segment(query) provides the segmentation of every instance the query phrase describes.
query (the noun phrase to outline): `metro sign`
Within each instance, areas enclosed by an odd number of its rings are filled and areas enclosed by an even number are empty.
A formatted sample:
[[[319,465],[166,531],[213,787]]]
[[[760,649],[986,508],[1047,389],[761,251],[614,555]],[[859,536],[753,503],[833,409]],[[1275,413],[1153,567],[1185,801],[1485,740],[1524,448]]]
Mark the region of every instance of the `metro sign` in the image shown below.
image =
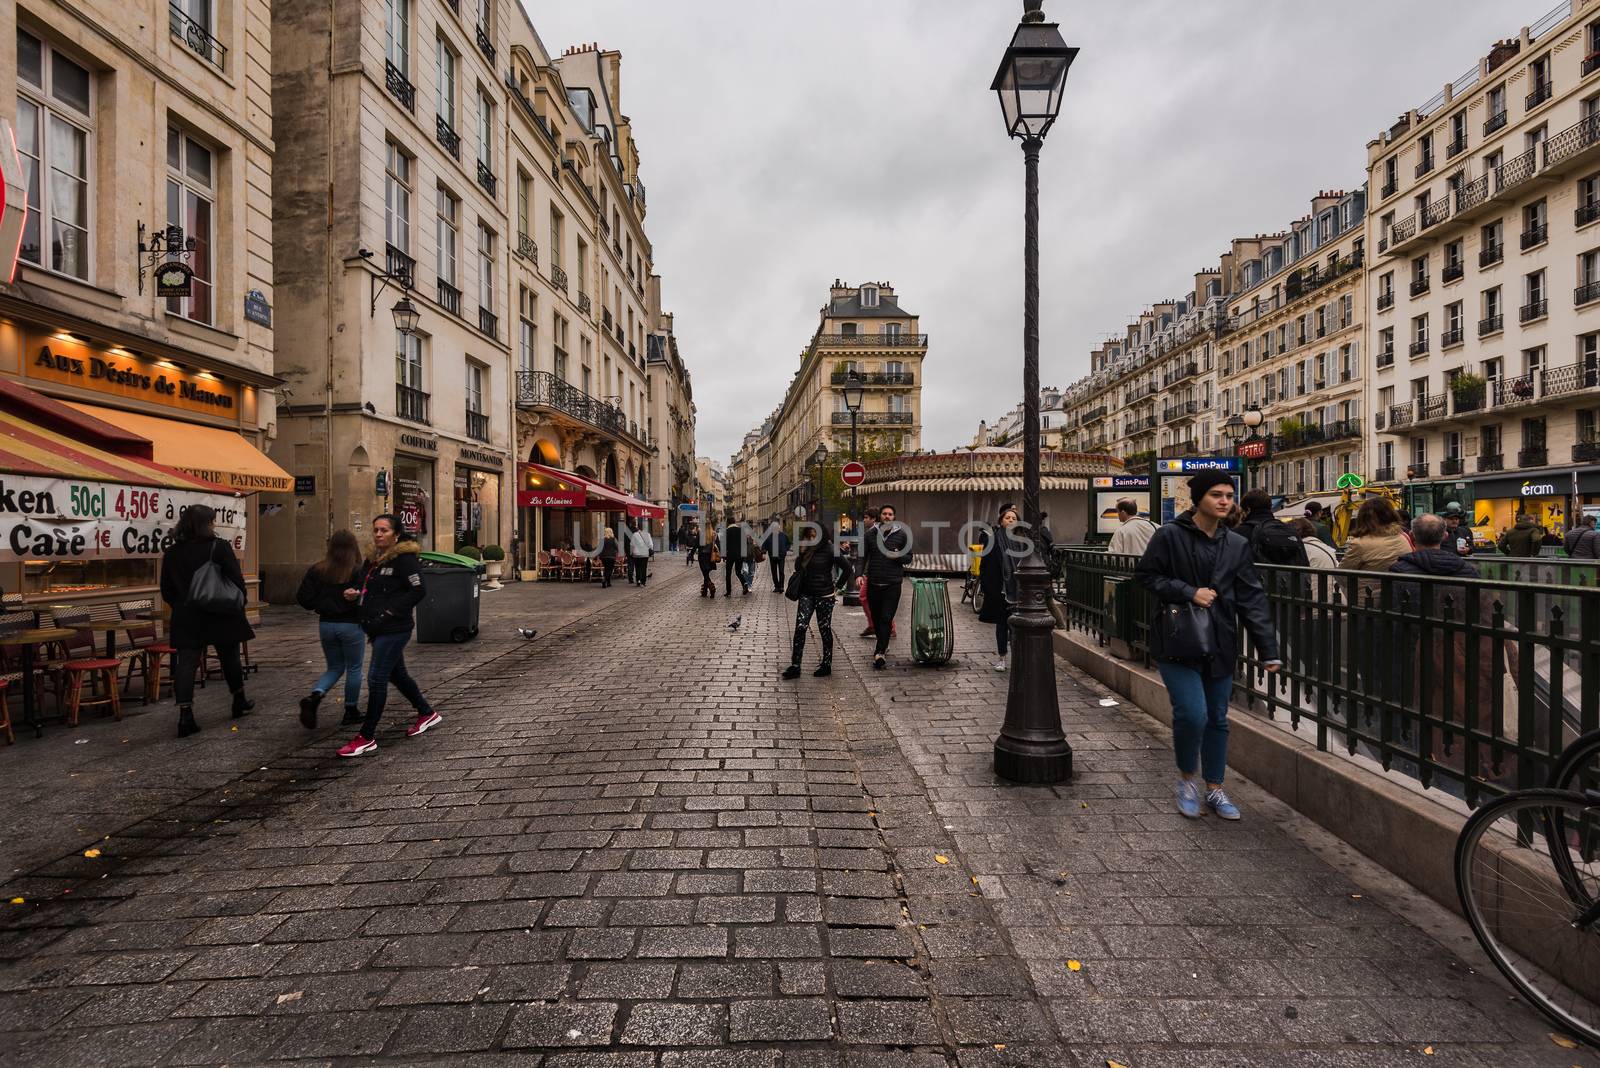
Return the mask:
[[[14,283],[28,207],[26,177],[17,147],[14,129],[8,120],[0,118],[0,275],[7,284]]]
[[[1238,444],[1235,451],[1237,456],[1249,460],[1264,460],[1269,456],[1270,441],[1264,437],[1256,439],[1248,439]]]

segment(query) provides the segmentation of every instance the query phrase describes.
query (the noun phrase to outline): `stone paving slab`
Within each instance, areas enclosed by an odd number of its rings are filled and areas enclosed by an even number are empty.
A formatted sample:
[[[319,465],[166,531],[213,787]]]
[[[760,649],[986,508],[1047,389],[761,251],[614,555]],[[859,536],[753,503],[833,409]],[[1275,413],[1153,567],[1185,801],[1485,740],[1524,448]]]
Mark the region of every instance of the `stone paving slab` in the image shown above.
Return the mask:
[[[910,666],[902,637],[890,671],[870,671],[858,613],[842,610],[835,676],[782,683],[793,605],[769,590],[706,603],[680,562],[665,556],[649,589],[517,586],[497,594],[480,644],[417,648],[416,664],[447,722],[418,740],[403,738],[403,703],[386,724],[375,756],[337,762],[331,730],[307,738],[291,711],[316,645],[289,617],[262,630],[261,710],[236,732],[208,728],[192,743],[165,737],[171,705],[120,724],[87,724],[83,747],[63,729],[0,754],[24,804],[5,815],[7,881],[0,931],[0,1065],[408,1064],[769,1068],[1243,1065],[1596,1065],[1592,1055],[1553,1046],[1544,1023],[1458,953],[1461,926],[1414,924],[1415,897],[1361,861],[1337,862],[1307,823],[1247,784],[1236,783],[1246,822],[1184,821],[1170,811],[1170,756],[1156,724],[1124,707],[1101,708],[1096,686],[1063,667],[1058,679],[1078,775],[1062,787],[1012,787],[988,770],[1005,687],[982,652],[991,632],[958,609],[958,662],[938,670]],[[531,644],[511,636],[513,621],[545,631]]]

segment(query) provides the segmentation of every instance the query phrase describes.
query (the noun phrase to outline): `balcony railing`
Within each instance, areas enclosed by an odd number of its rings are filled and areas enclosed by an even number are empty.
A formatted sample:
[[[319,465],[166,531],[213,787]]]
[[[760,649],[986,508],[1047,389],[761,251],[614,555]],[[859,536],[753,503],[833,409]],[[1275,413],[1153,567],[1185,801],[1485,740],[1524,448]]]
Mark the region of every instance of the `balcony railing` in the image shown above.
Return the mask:
[[[1425,354],[1429,351],[1429,341],[1426,337],[1412,342],[1409,348],[1409,353],[1412,358]]]
[[[1535,84],[1525,99],[1525,108],[1531,110],[1550,98],[1553,94],[1553,81],[1548,80]]]
[[[1481,473],[1498,472],[1504,469],[1503,453],[1482,453],[1477,459],[1477,471]]]
[[[592,301],[590,296],[586,293],[580,292],[577,298],[577,305],[579,309],[583,314],[588,315],[592,314]]]
[[[896,333],[882,333],[878,334],[818,334],[816,340],[817,347],[853,347],[870,348],[893,347],[924,347],[927,343],[928,334]]]
[[[1464,277],[1464,263],[1459,260],[1453,263],[1446,263],[1441,270],[1441,279],[1443,284],[1449,284]]]
[[[1395,360],[1395,353],[1393,348],[1386,348],[1377,353],[1375,362],[1378,369],[1381,369],[1392,366]]]
[[[409,111],[414,110],[415,87],[395,65],[392,61],[385,59],[386,86],[391,95]]]
[[[1464,460],[1460,457],[1440,460],[1439,471],[1441,477],[1457,476],[1462,474],[1464,469]]]
[[[519,232],[515,249],[515,254],[535,265],[538,263],[538,252],[536,244],[528,234]]]
[[[451,284],[441,279],[437,283],[437,301],[444,310],[452,314],[459,315],[460,311],[461,291]]]
[[[466,428],[468,437],[487,443],[490,439],[490,420],[488,414],[468,409],[466,413]]]
[[[1584,118],[1574,125],[1547,139],[1542,144],[1545,167],[1557,165],[1569,159],[1600,141],[1600,113]]]
[[[492,339],[497,339],[498,320],[496,315],[487,308],[480,307],[478,311],[478,327],[481,333]]]
[[[1332,422],[1321,426],[1314,425],[1271,435],[1275,451],[1284,451],[1317,446],[1338,441],[1359,438],[1361,434],[1360,421],[1353,419]]]
[[[1537,300],[1524,305],[1519,310],[1519,320],[1522,324],[1543,318],[1547,315],[1548,307],[1548,300]]]
[[[907,411],[864,411],[855,413],[860,425],[912,425],[914,421],[914,413]],[[836,425],[847,425],[851,423],[852,413],[848,411],[834,411],[832,415],[832,423]]]
[[[1490,115],[1483,124],[1483,131],[1486,136],[1492,134],[1505,126],[1508,120],[1508,112],[1503,109]]]
[[[1549,398],[1582,391],[1595,389],[1600,386],[1600,364],[1592,363],[1580,363],[1545,369],[1541,372],[1542,397]]]
[[[478,24],[476,28],[475,37],[477,45],[492,67],[496,57],[496,50],[486,29],[482,24]]]
[[[1503,328],[1503,315],[1496,314],[1479,320],[1478,325],[1478,336],[1483,337],[1500,332]]]
[[[1450,392],[1453,402],[1453,413],[1459,415],[1466,414],[1484,410],[1487,405],[1487,389],[1485,383],[1474,386],[1463,385],[1459,388],[1452,386]]]
[[[1462,135],[1448,142],[1446,150],[1446,158],[1452,158],[1465,150],[1467,146],[1466,136]]]
[[[1420,178],[1434,170],[1435,160],[1430,154],[1420,159],[1415,168],[1415,177]]]
[[[1501,243],[1487,245],[1480,251],[1479,260],[1480,268],[1486,268],[1499,263],[1503,260],[1504,251]]]
[[[399,418],[423,424],[428,424],[428,406],[429,394],[420,390],[396,383],[396,413]]]
[[[1456,191],[1456,210],[1458,214],[1468,211],[1483,203],[1488,198],[1489,176],[1486,172],[1476,180],[1462,184]]]
[[[1415,279],[1410,283],[1409,291],[1411,296],[1414,297],[1427,293],[1430,288],[1430,280],[1426,277]]]
[[[1548,240],[1548,225],[1540,224],[1524,230],[1520,237],[1520,246],[1522,250],[1528,250],[1543,244]]]
[[[1193,440],[1186,440],[1162,446],[1159,450],[1158,455],[1163,458],[1184,457],[1197,455],[1199,451],[1198,443]]]
[[[1394,292],[1391,290],[1386,292],[1380,292],[1376,301],[1376,307],[1378,311],[1384,311],[1393,307],[1395,301]]]
[[[1521,449],[1518,453],[1518,466],[1523,468],[1545,466],[1548,462],[1548,450],[1542,444]]]
[[[480,159],[477,163],[476,174],[478,183],[491,197],[496,194],[497,186],[497,178],[489,164]]]
[[[556,264],[550,264],[550,275],[552,284],[564,292],[568,290],[568,278],[566,273],[560,265]]]
[[[1498,378],[1493,381],[1492,398],[1494,406],[1500,407],[1533,402],[1535,395],[1535,386],[1532,372],[1510,378]]]
[[[1169,387],[1176,383],[1198,374],[1198,363],[1190,362],[1185,364],[1181,364],[1162,378],[1164,387]]]
[[[1587,437],[1572,445],[1572,458],[1575,463],[1595,462],[1600,459],[1600,441],[1592,437]]]
[[[1388,424],[1390,428],[1397,428],[1411,426],[1415,421],[1415,415],[1413,402],[1407,401],[1390,405],[1388,412]]]
[[[1398,186],[1397,182],[1389,182],[1380,187],[1380,199],[1386,199],[1394,195],[1398,191]]]
[[[1425,461],[1410,463],[1407,469],[1407,480],[1416,480],[1430,477],[1431,465]]]
[[[1537,168],[1537,157],[1534,149],[1529,150],[1505,163],[1495,171],[1497,193],[1522,183],[1532,177]]]
[[[858,372],[862,385],[909,386],[914,384],[914,374],[910,372]],[[848,384],[849,372],[832,372],[830,376],[830,384],[834,386],[843,386]]]
[[[1464,332],[1462,328],[1446,329],[1441,334],[1441,348],[1449,348],[1462,344]]]
[[[169,26],[171,35],[180,38],[191,51],[220,70],[225,68],[226,47],[201,24],[193,19],[176,4],[169,4]]]
[[[1376,481],[1381,483],[1386,482],[1390,482],[1395,480],[1395,468],[1391,466],[1377,468],[1375,472]]]
[[[459,160],[460,136],[442,115],[436,115],[436,138],[439,143],[454,158]]]
[[[1585,77],[1597,70],[1600,70],[1600,53],[1593,53],[1586,57],[1583,61],[1581,68],[1581,74]]]
[[[544,407],[556,410],[592,426],[620,435],[627,433],[627,419],[619,406],[593,396],[548,372],[542,371],[518,371],[517,376],[517,390],[516,405],[520,408]]]
[[[1410,239],[1417,234],[1418,217],[1414,214],[1393,224],[1390,231],[1391,244],[1397,245]]]
[[[386,273],[401,279],[403,285],[409,287],[415,277],[415,260],[391,244],[386,244]]]
[[[1452,202],[1448,195],[1432,202],[1423,210],[1421,224],[1424,229],[1437,225],[1449,218],[1452,212]]]

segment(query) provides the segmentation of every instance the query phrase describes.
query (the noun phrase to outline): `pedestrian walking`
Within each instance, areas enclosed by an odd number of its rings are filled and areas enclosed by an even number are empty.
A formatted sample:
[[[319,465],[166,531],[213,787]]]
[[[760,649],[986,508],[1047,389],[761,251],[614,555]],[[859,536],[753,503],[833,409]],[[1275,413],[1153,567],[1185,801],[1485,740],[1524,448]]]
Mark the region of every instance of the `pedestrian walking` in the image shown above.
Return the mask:
[[[904,566],[910,547],[909,535],[903,524],[896,522],[896,508],[886,504],[879,506],[879,520],[867,536],[872,547],[867,559],[867,604],[875,635],[874,668],[881,670],[887,667],[885,654],[893,633],[894,620],[899,606],[904,575]]]
[[[1140,515],[1138,502],[1131,498],[1121,498],[1115,503],[1120,526],[1113,532],[1107,552],[1114,555],[1142,556],[1157,528],[1151,520]]]
[[[1567,539],[1568,544],[1567,551],[1569,557],[1576,559],[1600,560],[1600,530],[1597,530],[1596,516],[1588,515],[1581,518]]]
[[[1038,542],[1046,564],[1050,565],[1053,558],[1054,539],[1047,521],[1049,513],[1041,511],[1039,515],[1037,528],[1034,539]]]
[[[992,530],[985,534],[983,551],[980,557],[979,583],[983,600],[978,619],[995,626],[997,657],[993,670],[1001,673],[1008,668],[1009,620],[1018,599],[1015,571],[1017,562],[1013,554],[1017,550],[1009,531],[1019,518],[1018,510],[1012,503],[1003,504]]]
[[[791,680],[799,676],[810,621],[815,617],[821,644],[821,660],[813,675],[819,677],[830,676],[834,641],[832,622],[837,593],[850,578],[850,568],[844,557],[837,552],[825,524],[817,528],[816,540],[800,549],[796,559],[794,574],[789,579],[796,595],[796,618],[791,649],[791,662],[782,674],[782,679]]]
[[[679,534],[679,547],[685,551],[686,566],[692,566],[698,557],[698,550],[700,543],[700,536],[698,524],[692,520],[686,520],[683,531]]]
[[[786,561],[791,545],[790,539],[783,527],[781,520],[775,517],[769,525],[762,538],[761,547],[766,554],[775,592],[784,592]]]
[[[313,685],[311,692],[300,700],[300,721],[307,730],[317,727],[317,709],[324,696],[343,675],[345,682],[343,725],[353,725],[362,719],[359,703],[363,671],[365,636],[360,626],[358,605],[362,556],[356,537],[349,530],[341,529],[329,536],[323,559],[308,569],[301,582],[296,599],[301,608],[316,612],[319,619],[318,633],[327,668]]]
[[[1271,497],[1264,489],[1252,489],[1244,495],[1242,506],[1245,514],[1237,530],[1249,542],[1255,562],[1278,565],[1308,567],[1307,554],[1299,538],[1287,524],[1276,518],[1271,509]]]
[[[1325,546],[1332,546],[1334,541],[1329,511],[1319,501],[1311,501],[1305,506],[1304,517],[1310,522],[1314,529],[1314,536],[1320,540]]]
[[[171,613],[169,640],[176,652],[172,683],[178,710],[177,735],[182,738],[200,731],[192,711],[196,672],[202,668],[207,647],[214,648],[231,696],[231,716],[237,719],[249,713],[255,704],[246,697],[239,645],[255,637],[245,615],[246,588],[238,559],[227,542],[215,536],[215,510],[205,505],[191,505],[181,513],[173,531],[174,543],[163,554],[160,572],[160,592]]]
[[[1335,569],[1338,565],[1337,551],[1321,538],[1317,528],[1309,518],[1295,518],[1288,523],[1289,527],[1299,538],[1307,558],[1307,566],[1314,569],[1323,570]]]
[[[619,553],[619,547],[613,528],[605,526],[602,533],[602,538],[598,553],[602,589],[609,588],[612,584],[611,579]],[[632,581],[632,574],[630,569],[629,576],[630,585]]]
[[[398,517],[383,513],[372,521],[375,556],[363,566],[363,580],[359,600],[361,625],[371,645],[368,679],[367,710],[359,733],[338,751],[339,757],[356,757],[377,750],[376,731],[383,714],[390,682],[409,701],[417,715],[406,736],[416,737],[442,722],[442,718],[430,705],[406,667],[403,654],[414,628],[413,609],[425,596],[418,560],[420,545],[408,537]]]
[[[631,580],[636,587],[641,589],[646,586],[649,559],[653,552],[653,543],[645,522],[641,522],[636,525],[630,520],[629,525],[630,533],[628,537],[628,563]]]
[[[1441,547],[1460,556],[1468,556],[1473,552],[1474,542],[1471,527],[1466,524],[1459,504],[1448,504],[1442,519],[1444,526],[1444,534]]]
[[[1543,536],[1533,515],[1525,512],[1518,515],[1513,527],[1501,535],[1500,548],[1507,556],[1522,557],[1538,557],[1543,540]]]
[[[879,510],[876,506],[868,508],[864,511],[859,562],[856,569],[856,580],[858,588],[858,598],[867,624],[859,636],[872,638],[875,634],[870,610],[867,599],[867,586],[866,569],[872,553],[872,533],[879,520]]]
[[[717,531],[712,527],[707,529],[707,537],[696,546],[694,557],[697,561],[702,575],[700,593],[702,597],[716,597],[714,577],[715,568],[720,561]]]
[[[1241,622],[1248,631],[1267,671],[1276,672],[1282,664],[1265,594],[1246,539],[1222,524],[1233,505],[1234,489],[1231,477],[1221,472],[1203,472],[1187,481],[1194,507],[1158,529],[1136,568],[1136,577],[1159,601],[1157,616],[1151,625],[1150,644],[1171,701],[1174,751],[1180,778],[1176,787],[1176,806],[1184,817],[1198,818],[1206,807],[1224,820],[1238,820],[1241,814],[1224,790],[1228,735],[1227,712],[1239,650],[1238,629]],[[1203,803],[1196,776],[1203,778],[1206,790]]]
[[[724,568],[724,597],[731,596],[732,585],[736,576],[745,596],[750,593],[750,586],[745,574],[744,566],[747,556],[754,555],[745,524],[741,521],[724,527],[720,537],[720,554]]]

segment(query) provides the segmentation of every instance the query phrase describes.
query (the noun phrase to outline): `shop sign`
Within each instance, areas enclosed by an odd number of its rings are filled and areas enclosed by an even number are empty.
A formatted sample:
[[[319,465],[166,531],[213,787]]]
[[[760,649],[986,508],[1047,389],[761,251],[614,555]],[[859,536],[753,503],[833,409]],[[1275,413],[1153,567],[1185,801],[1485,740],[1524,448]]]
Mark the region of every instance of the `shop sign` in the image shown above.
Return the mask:
[[[400,444],[405,447],[432,452],[438,452],[438,444],[436,439],[420,435],[408,433],[401,433],[398,439]]]
[[[1521,483],[1518,494],[1523,497],[1531,497],[1554,496],[1562,495],[1562,491],[1558,490],[1553,482],[1539,482],[1528,480]]]
[[[1476,479],[1472,481],[1473,494],[1480,499],[1533,499],[1553,497],[1564,497],[1574,494],[1600,493],[1600,466],[1544,472],[1531,476],[1526,475],[1487,479]]]
[[[182,512],[192,505],[203,504],[216,510],[216,533],[240,553],[245,545],[246,518],[243,506],[234,498],[219,494],[70,479],[0,474],[0,560],[158,557],[173,543],[173,530]]]
[[[1236,455],[1243,459],[1260,461],[1268,458],[1270,451],[1270,440],[1263,437],[1250,439],[1240,442],[1235,448]]]
[[[58,337],[32,334],[27,339],[26,375],[31,379],[53,382],[124,398],[129,398],[210,414],[232,414],[238,407],[238,387],[210,375],[189,374],[172,365],[94,348]]]
[[[294,495],[299,496],[313,496],[316,492],[316,475],[296,475],[294,481]]]
[[[458,450],[458,459],[493,467],[497,469],[504,468],[504,457],[488,453],[467,447],[463,447]]]
[[[552,489],[520,490],[517,495],[518,507],[584,508],[587,503],[587,495],[585,489],[575,487],[566,489]]]
[[[193,271],[190,266],[180,261],[172,260],[160,264],[155,271],[156,296],[163,299],[170,298],[185,298],[190,297]]]
[[[272,308],[260,290],[251,289],[244,297],[244,315],[247,320],[268,327],[272,325],[271,314]]]
[[[419,482],[409,479],[396,477],[394,481],[396,498],[396,512],[404,528],[413,536],[420,536],[428,533],[428,494]]]
[[[1214,471],[1229,473],[1241,473],[1243,469],[1242,457],[1207,457],[1205,458],[1160,458],[1156,460],[1157,472],[1164,475],[1185,474]]]
[[[1122,475],[1120,476],[1095,476],[1092,480],[1092,488],[1097,489],[1139,489],[1148,490],[1150,485],[1149,475]]]

